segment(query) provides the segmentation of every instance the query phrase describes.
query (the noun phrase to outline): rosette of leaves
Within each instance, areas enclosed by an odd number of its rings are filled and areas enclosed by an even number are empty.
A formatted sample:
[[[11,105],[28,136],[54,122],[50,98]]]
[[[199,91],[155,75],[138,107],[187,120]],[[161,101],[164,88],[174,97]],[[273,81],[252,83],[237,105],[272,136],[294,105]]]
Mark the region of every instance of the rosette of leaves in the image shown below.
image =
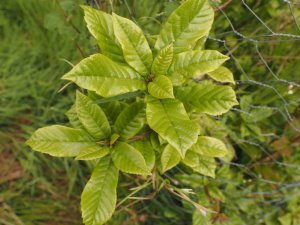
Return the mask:
[[[215,157],[224,157],[227,151],[225,144],[219,139],[203,135],[198,122],[195,115],[203,113],[216,116],[226,112],[237,103],[235,92],[228,83],[234,83],[232,73],[221,65],[229,58],[215,50],[203,50],[203,44],[213,22],[214,12],[207,0],[187,0],[171,14],[157,38],[155,45],[152,50],[142,30],[133,22],[115,14],[111,15],[89,7],[83,6],[88,29],[98,42],[101,52],[84,59],[62,78],[70,81],[102,98],[98,102],[78,91],[76,95],[76,102],[67,113],[73,128],[57,125],[45,127],[37,130],[27,142],[32,149],[58,157],[74,157],[78,160],[97,160],[96,166],[82,194],[81,203],[83,222],[88,225],[102,224],[109,220],[115,209],[117,198],[117,187],[119,172],[148,176],[154,173],[161,175],[181,162],[200,174],[213,177],[216,166]],[[125,99],[131,97],[130,105]],[[210,79],[202,79],[207,75]]]

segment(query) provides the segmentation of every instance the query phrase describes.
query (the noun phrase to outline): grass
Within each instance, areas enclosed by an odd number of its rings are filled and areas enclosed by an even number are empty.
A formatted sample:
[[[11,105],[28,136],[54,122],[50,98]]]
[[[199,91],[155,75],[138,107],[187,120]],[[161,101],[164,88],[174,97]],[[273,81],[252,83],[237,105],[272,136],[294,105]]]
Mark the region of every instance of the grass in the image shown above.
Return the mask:
[[[62,74],[69,70],[71,66],[63,59],[67,59],[75,63],[83,57],[77,46],[81,46],[87,52],[92,48],[85,29],[80,9],[76,6],[77,2],[68,6],[61,4],[66,1],[57,2],[53,1],[17,0],[15,1],[1,1],[0,32],[1,36],[0,51],[0,77],[1,81],[0,88],[0,152],[1,164],[5,165],[0,174],[0,224],[81,224],[79,209],[79,198],[81,189],[85,180],[82,170],[78,162],[65,159],[57,159],[31,151],[23,143],[33,130],[46,124],[59,123],[65,123],[64,111],[70,106],[73,96],[72,89],[58,93],[63,84],[59,79]],[[75,23],[83,33],[79,33],[74,29]],[[54,16],[57,21],[51,21]]]

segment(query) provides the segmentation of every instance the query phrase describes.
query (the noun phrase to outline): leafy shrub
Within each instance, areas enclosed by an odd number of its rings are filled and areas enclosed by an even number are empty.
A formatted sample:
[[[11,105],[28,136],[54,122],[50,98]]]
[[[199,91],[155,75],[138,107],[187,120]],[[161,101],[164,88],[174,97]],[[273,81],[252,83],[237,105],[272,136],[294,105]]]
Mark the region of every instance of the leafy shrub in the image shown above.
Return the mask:
[[[95,54],[83,60],[69,72],[63,76],[63,80],[68,80],[87,90],[88,96],[79,91],[76,92],[76,101],[67,114],[72,127],[54,125],[38,129],[27,142],[32,149],[58,157],[74,157],[78,160],[94,160],[95,164],[91,177],[82,194],[81,205],[84,224],[104,224],[112,215],[116,207],[119,172],[140,175],[145,179],[150,176],[154,188],[157,192],[164,188],[190,202],[204,215],[208,210],[185,196],[185,190],[178,189],[167,182],[164,173],[180,163],[205,176],[215,177],[216,157],[223,158],[229,153],[223,141],[213,137],[204,135],[201,125],[204,114],[217,116],[226,112],[237,103],[234,90],[229,84],[234,84],[232,72],[221,64],[230,58],[214,50],[204,50],[203,45],[213,23],[214,11],[206,0],[188,0],[171,14],[157,38],[152,50],[143,32],[134,22],[114,14],[108,14],[83,5],[85,17],[89,31],[96,38],[102,54]]]

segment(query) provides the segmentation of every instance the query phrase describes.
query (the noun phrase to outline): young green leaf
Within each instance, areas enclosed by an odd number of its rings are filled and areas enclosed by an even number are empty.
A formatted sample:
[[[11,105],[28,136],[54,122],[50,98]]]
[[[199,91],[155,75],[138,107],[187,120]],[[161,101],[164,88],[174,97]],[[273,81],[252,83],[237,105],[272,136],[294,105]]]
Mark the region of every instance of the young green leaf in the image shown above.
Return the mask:
[[[101,225],[110,219],[115,209],[116,202],[117,198],[116,191],[118,180],[118,175],[119,173],[117,169],[113,164],[109,156],[100,159],[93,171],[90,179],[84,189],[81,198],[81,205],[82,215],[83,221],[85,225]]]
[[[84,18],[87,24],[87,27],[92,35],[96,38],[97,41],[102,53],[116,62],[125,62],[122,49],[115,36],[113,28],[112,16],[104,12],[93,8],[88,6],[81,6],[84,11]]]
[[[153,81],[148,84],[148,93],[154,97],[161,99],[170,98],[174,98],[172,81],[167,77],[162,75],[155,77]]]
[[[194,171],[206,176],[209,176],[214,178],[215,176],[216,163],[214,158],[201,155],[198,154],[191,151],[187,151],[185,158],[182,161],[183,163],[193,169]]]
[[[196,144],[191,147],[190,150],[198,154],[211,157],[221,157],[225,156],[228,152],[228,151],[224,143],[220,140],[212,137],[204,136],[199,136]]]
[[[132,137],[138,133],[144,125],[145,123],[145,104],[142,102],[137,102],[132,104],[131,104],[122,111],[117,118],[114,127],[115,132],[119,134],[123,139],[127,139]]]
[[[111,133],[110,125],[104,113],[101,108],[86,96],[77,91],[76,96],[76,109],[78,117],[85,129],[94,137],[98,140],[105,139],[103,138],[108,138]]]
[[[146,109],[146,115],[149,126],[171,145],[178,150],[180,154],[183,158],[186,151],[197,141],[199,130],[199,126],[195,123],[190,120],[188,116],[182,103],[175,99],[164,99],[162,100],[156,99],[148,95],[146,99],[147,104]]]
[[[155,153],[151,144],[150,141],[144,140],[146,141],[135,141],[131,143],[132,146],[142,154],[146,162],[148,170],[151,171],[153,169],[155,162]]]
[[[211,28],[213,22],[214,16],[214,12],[212,8],[209,4],[207,0],[187,0],[171,14],[160,33],[155,45],[155,49],[161,49],[166,46],[174,42],[174,53],[178,53],[189,50],[193,48],[197,40],[207,34]]]
[[[203,82],[193,86],[178,88],[176,89],[175,96],[184,103],[185,107],[188,109],[194,110],[198,112],[206,113],[212,115],[220,115],[228,111],[234,106],[238,104],[235,94],[234,90],[230,86],[226,86],[216,85],[210,82]]]
[[[144,35],[142,31],[135,23],[130,20],[117,15],[113,13],[113,25],[115,34],[122,48],[126,62],[133,68],[141,74],[145,76],[150,73],[150,71],[153,59],[152,52]]]
[[[74,128],[83,129],[84,129],[84,128],[79,119],[77,115],[76,104],[75,102],[71,107],[65,114],[68,118],[70,123]]]
[[[151,69],[151,71],[152,75],[157,76],[162,75],[166,75],[169,68],[172,62],[173,58],[173,45],[171,44],[160,50],[157,55],[153,62]]]
[[[26,143],[28,145],[34,150],[40,152],[46,153],[53,156],[62,157],[71,157],[75,156],[83,149],[96,145],[94,137],[91,137],[85,130],[71,128],[59,125],[53,125],[47,127],[41,128],[34,132],[34,133],[31,137]]]
[[[142,154],[132,146],[124,142],[118,142],[112,151],[111,155],[114,163],[117,168],[124,172],[134,174],[146,175],[150,175],[151,174],[149,170],[148,169],[146,162]]]
[[[201,51],[197,50],[192,50],[190,51],[182,52],[182,53],[175,55],[173,62],[169,69],[168,74],[171,76],[183,76],[187,78],[192,78],[215,70],[222,65],[225,61],[230,58],[214,50],[205,50]]]
[[[92,160],[101,158],[107,155],[110,151],[108,147],[101,146],[97,145],[93,146],[91,146],[81,150],[75,159],[78,160]]]
[[[223,66],[220,66],[219,68],[213,71],[209,72],[208,71],[208,76],[209,76],[213,79],[220,82],[228,82],[234,84],[235,84],[234,78],[232,72],[227,68]]]
[[[145,83],[142,77],[135,71],[131,68],[123,64],[117,63],[113,61],[107,57],[101,54],[95,54],[83,60],[77,65],[69,72],[62,77],[62,79],[72,81],[81,87],[89,90],[94,91],[101,96],[105,97],[109,97],[129,92],[133,92],[139,90],[145,90],[146,88]]]
[[[170,169],[174,167],[179,163],[181,159],[180,155],[176,149],[169,144],[164,148],[164,149],[161,156],[162,171],[163,173]]]

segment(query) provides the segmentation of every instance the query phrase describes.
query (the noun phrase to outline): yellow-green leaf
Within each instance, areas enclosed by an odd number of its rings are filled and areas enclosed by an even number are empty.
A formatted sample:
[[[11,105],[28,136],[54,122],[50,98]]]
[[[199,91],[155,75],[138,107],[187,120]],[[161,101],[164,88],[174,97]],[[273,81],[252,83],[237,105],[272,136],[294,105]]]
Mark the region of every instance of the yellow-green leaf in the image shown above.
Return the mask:
[[[168,74],[171,76],[182,76],[188,78],[193,78],[215,70],[222,65],[225,61],[230,58],[224,55],[217,51],[213,50],[192,50],[190,51],[183,52],[174,56],[173,62],[169,69]]]
[[[176,149],[169,144],[164,148],[164,149],[161,156],[162,171],[163,173],[170,169],[174,167],[179,163],[181,159],[180,155]]]
[[[160,33],[155,45],[155,49],[161,49],[170,44],[174,42],[174,53],[178,53],[189,50],[193,48],[197,40],[207,34],[211,28],[213,22],[214,16],[214,12],[212,8],[209,4],[207,0],[187,0],[171,14]]]
[[[232,72],[227,68],[223,66],[221,66],[214,71],[208,72],[208,76],[209,76],[213,79],[217,81],[226,83],[226,82],[230,83],[235,84],[234,78]]]
[[[113,21],[114,31],[117,38],[122,48],[126,62],[133,68],[141,74],[145,76],[150,73],[150,71],[153,59],[152,52],[144,35],[142,30],[133,22],[130,20],[117,15],[113,13]]]
[[[172,62],[173,58],[173,45],[171,44],[160,50],[154,60],[152,65],[151,70],[152,75],[157,76],[162,75],[166,75],[169,68]]]
[[[164,99],[160,100],[152,97],[148,95],[146,99],[147,104],[146,109],[146,113],[147,121],[150,127],[177,150],[182,157],[184,157],[186,151],[197,141],[199,130],[199,126],[195,123],[191,121],[182,103],[175,99]]]
[[[108,147],[101,146],[97,145],[93,146],[91,146],[81,150],[75,159],[78,160],[92,160],[101,158],[107,155],[110,151]]]
[[[81,123],[88,132],[94,137],[98,140],[105,139],[103,138],[108,138],[111,133],[110,125],[104,113],[101,108],[90,99],[86,96],[77,91],[76,96],[76,109],[78,117]]]
[[[96,38],[97,41],[102,53],[116,62],[125,62],[123,55],[123,52],[120,45],[117,40],[114,33],[113,26],[112,16],[104,12],[93,8],[88,6],[81,6],[84,11],[84,18],[87,24],[87,27],[92,35]]]
[[[81,87],[89,90],[94,91],[101,96],[105,97],[109,97],[129,92],[133,92],[139,90],[145,90],[146,86],[143,79],[136,71],[129,67],[123,64],[117,63],[113,61],[107,57],[101,54],[95,54],[83,60],[71,70],[71,71],[64,75],[62,79],[69,80],[74,82]]]
[[[206,113],[212,115],[220,115],[230,110],[234,106],[238,104],[234,90],[230,86],[216,85],[210,82],[203,82],[193,86],[178,88],[176,89],[175,96],[184,103],[185,107],[189,110],[193,110],[199,112]]]
[[[144,102],[138,102],[131,104],[124,109],[119,115],[116,120],[114,127],[115,132],[119,134],[123,139],[127,139],[132,137],[138,133],[142,128],[144,125],[146,120],[145,115],[145,106]]]
[[[162,75],[155,77],[153,81],[148,84],[148,93],[154,97],[161,99],[170,98],[174,98],[172,81],[167,77]]]
[[[209,176],[214,178],[215,176],[216,163],[214,158],[212,157],[203,156],[191,151],[187,151],[185,158],[182,161],[183,163],[194,170],[194,171],[206,176]]]
[[[196,144],[191,147],[190,150],[201,155],[212,157],[221,157],[225,156],[228,152],[228,151],[225,144],[220,140],[212,137],[204,136],[199,136]]]
[[[96,145],[95,139],[91,136],[84,130],[80,129],[71,128],[59,125],[53,125],[47,127],[41,128],[34,132],[30,139],[25,143],[28,145],[34,150],[39,152],[46,153],[53,156],[62,157],[71,157],[75,156],[83,149]]]
[[[123,172],[134,174],[146,175],[150,175],[151,174],[149,170],[148,169],[146,162],[142,154],[132,146],[124,142],[118,142],[112,151],[111,155],[114,163],[117,168]]]
[[[118,181],[118,170],[113,164],[109,156],[100,159],[93,171],[90,179],[86,185],[81,196],[81,208],[83,221],[85,225],[101,225],[108,221],[111,217],[115,209],[117,198],[116,190]]]

